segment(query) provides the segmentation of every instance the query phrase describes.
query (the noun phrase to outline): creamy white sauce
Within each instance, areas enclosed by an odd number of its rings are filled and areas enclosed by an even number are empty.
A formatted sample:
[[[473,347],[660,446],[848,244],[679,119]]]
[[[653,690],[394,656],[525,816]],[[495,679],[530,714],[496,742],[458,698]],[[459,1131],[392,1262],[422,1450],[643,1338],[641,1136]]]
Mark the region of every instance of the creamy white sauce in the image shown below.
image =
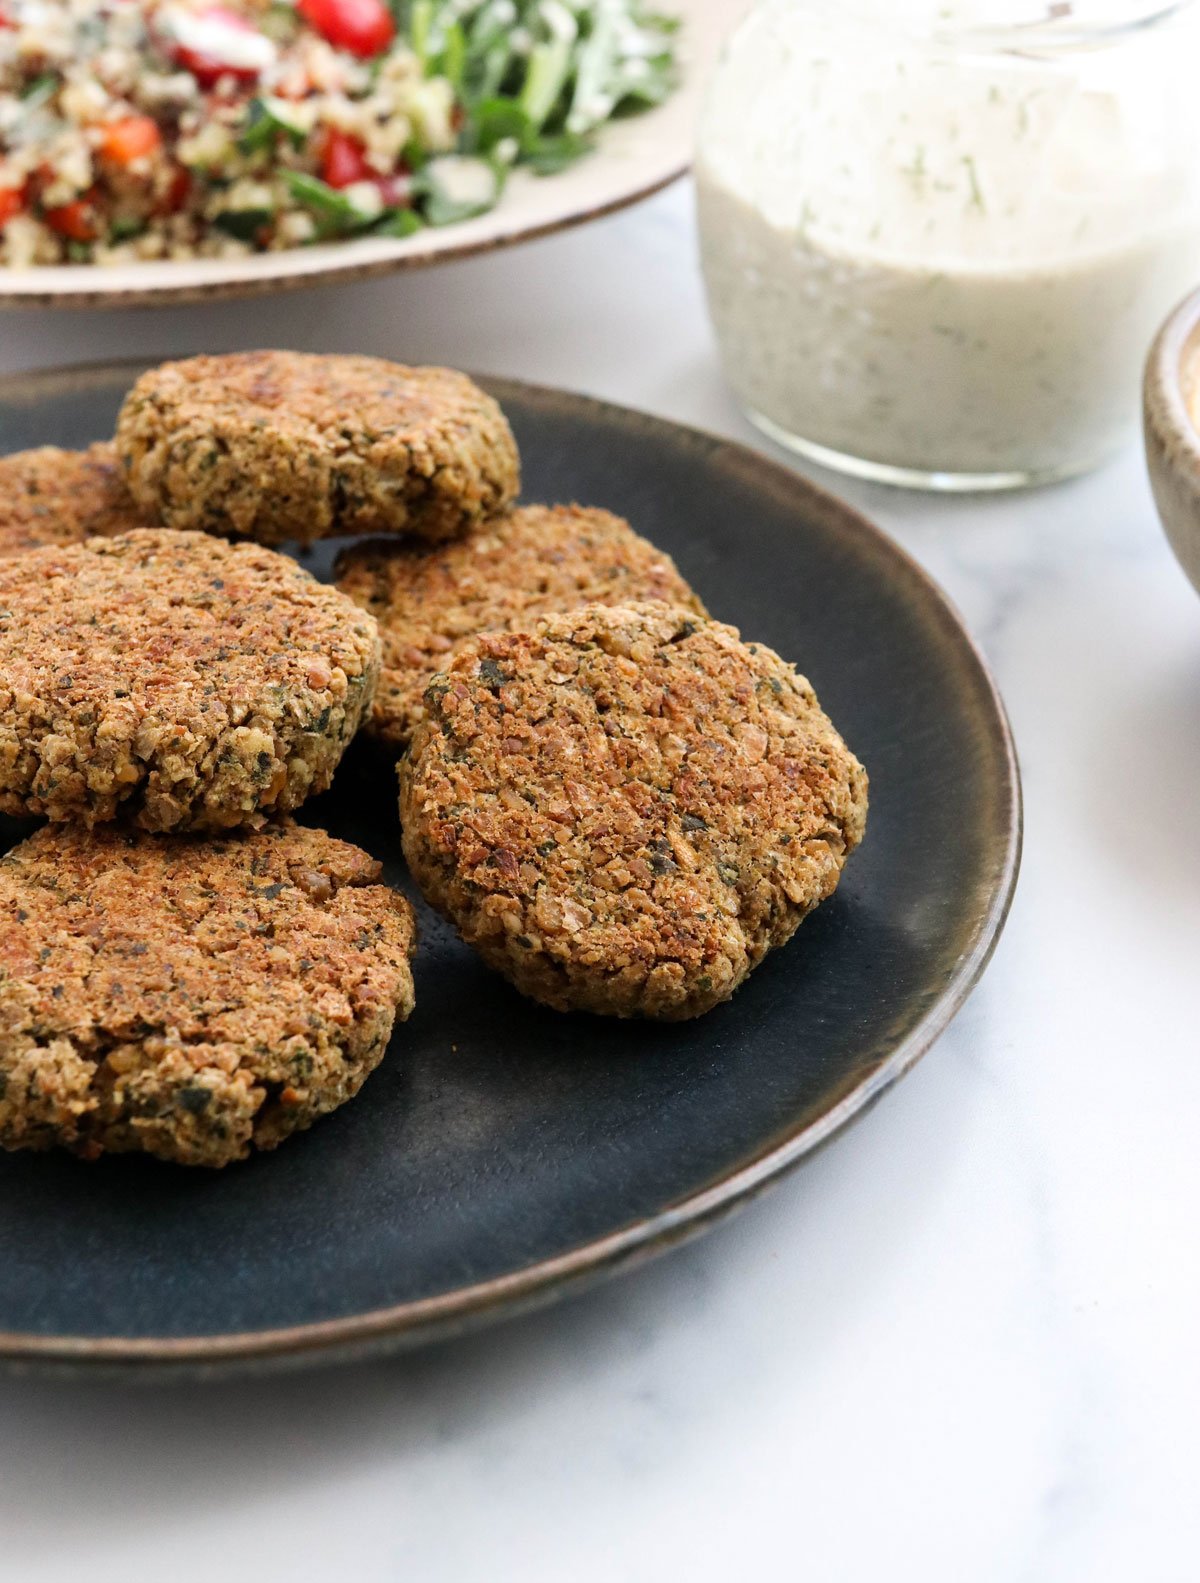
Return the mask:
[[[924,473],[1049,475],[1085,468],[1119,443],[1136,411],[1140,366],[1157,321],[1200,275],[1200,152],[1186,93],[1173,93],[1156,30],[1104,49],[1025,55],[967,50],[961,41],[900,48],[894,35],[792,0],[765,0],[737,32],[710,93],[701,131],[696,173],[703,263],[714,321],[730,380],[749,409],[790,435],[851,457]]]

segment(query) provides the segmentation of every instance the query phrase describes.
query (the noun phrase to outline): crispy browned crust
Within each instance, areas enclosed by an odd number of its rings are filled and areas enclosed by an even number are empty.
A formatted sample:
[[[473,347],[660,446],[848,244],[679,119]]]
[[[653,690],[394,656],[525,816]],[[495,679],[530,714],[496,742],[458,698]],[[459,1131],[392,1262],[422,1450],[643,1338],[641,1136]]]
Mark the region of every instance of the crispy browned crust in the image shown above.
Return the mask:
[[[84,451],[72,451],[50,446],[0,456],[0,558],[40,547],[79,542],[90,536],[106,536],[126,532],[142,524],[121,476],[113,443],[103,441]]]
[[[337,559],[337,586],[379,622],[384,662],[367,731],[392,747],[403,748],[423,713],[423,693],[433,674],[479,632],[514,630],[541,614],[572,609],[589,602],[613,604],[662,599],[704,613],[702,606],[669,557],[635,533],[626,521],[606,511],[583,507],[530,505],[498,517],[464,540],[434,547],[411,541],[372,541],[347,547]]]
[[[587,608],[536,620],[528,632],[482,635],[463,647],[426,691],[426,712],[399,771],[405,856],[426,898],[455,923],[463,937],[524,993],[557,1009],[672,1019],[694,1016],[727,999],[768,950],[785,942],[808,912],[835,890],[845,859],[863,836],[867,802],[867,775],[822,711],[808,682],[769,648],[742,642],[734,629],[663,604]]]
[[[378,670],[378,640],[373,620],[337,591],[318,583],[291,559],[255,545],[233,545],[210,536],[155,529],[58,548],[40,549],[0,562],[0,812],[95,824],[126,815],[146,830],[219,829],[261,822],[327,787],[342,753],[369,708]]]
[[[383,1056],[395,1021],[412,1011],[414,920],[406,900],[376,881],[380,866],[366,854],[319,831],[285,824],[215,840],[47,826],[0,860],[0,1146],[16,1150],[62,1146],[82,1155],[137,1151],[192,1165],[220,1166],[277,1143],[352,1097]]]
[[[140,377],[121,408],[116,440],[129,489],[140,507],[168,526],[256,539],[269,544],[344,534],[407,532],[433,541],[456,536],[509,503],[519,490],[519,460],[510,429],[497,403],[462,373],[440,368],[410,368],[375,358],[260,351],[166,363]]]

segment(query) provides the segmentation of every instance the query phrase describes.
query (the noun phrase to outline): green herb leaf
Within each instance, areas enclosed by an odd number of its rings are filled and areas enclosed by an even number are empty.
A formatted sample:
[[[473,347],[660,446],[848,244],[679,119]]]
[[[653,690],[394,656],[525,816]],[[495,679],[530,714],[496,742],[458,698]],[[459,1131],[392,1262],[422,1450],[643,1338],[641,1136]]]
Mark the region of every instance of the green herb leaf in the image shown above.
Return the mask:
[[[280,173],[293,198],[303,206],[330,220],[341,222],[348,226],[367,224],[370,217],[363,215],[343,192],[330,186],[322,180],[304,172],[285,170]]]
[[[461,93],[467,57],[467,45],[465,33],[459,22],[455,21],[447,30],[437,73],[449,81],[457,95]]]
[[[519,149],[524,150],[536,137],[536,132],[526,112],[515,101],[501,98],[492,98],[481,102],[476,106],[470,121],[470,150],[486,154],[490,153],[498,143],[510,138],[515,140]]]
[[[571,132],[537,137],[522,154],[522,163],[527,165],[536,175],[543,176],[557,174],[591,151],[594,145],[590,138]]]
[[[406,31],[412,48],[424,69],[428,64],[430,48],[430,37],[433,29],[435,10],[433,0],[413,0],[409,14]]]
[[[238,240],[252,243],[262,230],[273,222],[274,216],[271,211],[259,208],[236,211],[225,211],[216,215],[212,222],[214,226]]]
[[[371,228],[372,234],[393,237],[403,238],[413,235],[425,228],[425,223],[417,212],[411,208],[398,208],[386,211],[380,222]]]

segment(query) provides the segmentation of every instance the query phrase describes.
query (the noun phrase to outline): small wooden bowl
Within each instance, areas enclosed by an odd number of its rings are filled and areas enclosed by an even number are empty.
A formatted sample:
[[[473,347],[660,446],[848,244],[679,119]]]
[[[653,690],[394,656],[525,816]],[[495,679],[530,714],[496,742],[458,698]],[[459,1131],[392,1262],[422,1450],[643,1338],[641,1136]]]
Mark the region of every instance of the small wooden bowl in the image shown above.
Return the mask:
[[[1189,409],[1200,390],[1200,289],[1185,299],[1166,320],[1151,349],[1145,369],[1143,400],[1145,446],[1149,475],[1158,512],[1174,552],[1195,587],[1200,591],[1200,433]]]

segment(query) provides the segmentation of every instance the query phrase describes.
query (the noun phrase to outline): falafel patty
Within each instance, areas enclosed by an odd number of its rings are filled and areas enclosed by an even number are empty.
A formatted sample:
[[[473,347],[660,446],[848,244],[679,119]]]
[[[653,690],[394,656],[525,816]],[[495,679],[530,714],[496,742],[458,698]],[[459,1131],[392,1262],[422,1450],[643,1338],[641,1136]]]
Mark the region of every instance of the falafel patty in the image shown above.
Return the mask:
[[[102,442],[80,452],[48,446],[0,456],[0,558],[43,546],[79,542],[91,536],[112,536],[144,525],[124,484],[112,442]]]
[[[825,716],[809,683],[771,649],[741,641],[736,630],[677,607],[645,604],[584,609],[540,618],[525,632],[480,635],[460,651],[426,691],[426,712],[399,771],[404,853],[424,895],[518,990],[556,1009],[675,1020],[697,1015],[728,998],[771,948],[785,943],[808,912],[834,891],[846,858],[864,835],[867,774]]]
[[[434,548],[411,541],[372,541],[347,547],[337,560],[337,586],[377,619],[384,651],[380,679],[367,731],[394,748],[404,748],[422,714],[424,691],[433,674],[479,632],[514,630],[541,614],[572,609],[591,602],[616,604],[663,599],[704,614],[703,607],[668,556],[635,533],[626,521],[606,511],[576,506],[530,505],[496,518],[466,539]]]
[[[263,822],[327,787],[344,749],[368,710],[378,671],[379,643],[373,619],[335,589],[321,585],[291,559],[265,548],[161,529],[142,529],[116,538],[45,548],[0,562],[0,812],[95,824],[126,815],[147,830],[220,829]]]
[[[519,490],[519,459],[511,432],[498,404],[464,374],[442,368],[412,368],[371,357],[258,351],[169,362],[140,376],[121,407],[116,442],[128,486],[139,507],[170,527],[252,538],[267,545],[343,534],[406,533],[434,541],[457,536],[510,502]]]
[[[215,840],[47,825],[0,861],[0,1146],[13,1150],[62,1146],[92,1159],[104,1152],[140,1151],[185,1164],[220,1166],[276,1144],[351,1098],[382,1058],[396,1019],[405,1020],[413,1008],[411,907],[399,894],[376,882],[380,865],[352,845],[288,822]]]

